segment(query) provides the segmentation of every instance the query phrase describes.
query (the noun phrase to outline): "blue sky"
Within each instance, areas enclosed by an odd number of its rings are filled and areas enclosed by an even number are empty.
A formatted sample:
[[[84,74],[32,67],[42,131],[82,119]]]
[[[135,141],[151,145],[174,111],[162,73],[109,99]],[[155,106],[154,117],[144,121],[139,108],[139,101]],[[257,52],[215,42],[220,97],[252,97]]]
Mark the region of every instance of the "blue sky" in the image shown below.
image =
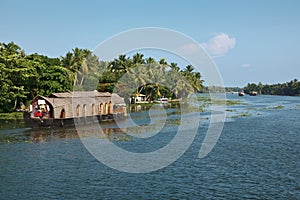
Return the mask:
[[[111,36],[130,29],[145,27],[158,27],[172,29],[184,33],[205,47],[212,57],[220,72],[226,86],[244,86],[249,82],[275,83],[288,81],[295,78],[300,79],[300,11],[300,1],[255,0],[233,1],[210,0],[186,1],[161,1],[157,0],[147,1],[117,1],[113,0],[107,1],[60,1],[56,0],[46,1],[29,1],[2,0],[0,4],[0,20],[1,24],[0,37],[0,42],[8,42],[13,41],[22,47],[28,54],[36,52],[51,57],[57,57],[62,56],[75,47],[95,49],[98,44]]]

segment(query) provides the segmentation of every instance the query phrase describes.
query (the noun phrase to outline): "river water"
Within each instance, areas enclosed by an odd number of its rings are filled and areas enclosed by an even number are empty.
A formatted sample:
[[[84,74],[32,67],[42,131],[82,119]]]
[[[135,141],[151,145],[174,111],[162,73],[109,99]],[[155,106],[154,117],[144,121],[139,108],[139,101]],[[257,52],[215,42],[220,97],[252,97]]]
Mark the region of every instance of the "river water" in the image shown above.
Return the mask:
[[[240,104],[231,105],[226,108],[226,119],[222,133],[216,145],[207,157],[200,159],[198,156],[199,150],[209,124],[209,111],[200,112],[201,121],[196,138],[188,149],[180,158],[170,165],[159,170],[148,173],[129,173],[116,170],[104,165],[92,156],[85,147],[78,136],[75,128],[47,129],[13,128],[0,130],[0,199],[300,199],[300,97],[274,96],[249,96],[239,97],[233,94],[228,94],[226,98],[236,101],[240,101]],[[180,126],[178,119],[179,113],[176,107],[167,107],[168,118],[172,119],[167,122],[164,133],[145,139],[125,135],[115,127],[105,129],[105,134],[110,137],[102,140],[109,140],[120,147],[137,152],[152,151],[165,145],[175,136],[174,128]],[[137,124],[144,125],[149,122],[147,110],[136,110],[130,114]]]

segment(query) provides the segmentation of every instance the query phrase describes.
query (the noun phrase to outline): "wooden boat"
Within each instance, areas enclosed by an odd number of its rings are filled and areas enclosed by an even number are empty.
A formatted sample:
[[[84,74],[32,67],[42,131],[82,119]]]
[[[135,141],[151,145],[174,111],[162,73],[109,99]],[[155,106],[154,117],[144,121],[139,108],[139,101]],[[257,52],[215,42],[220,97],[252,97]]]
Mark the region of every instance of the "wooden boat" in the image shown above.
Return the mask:
[[[123,98],[118,95],[114,93],[103,93],[95,91],[81,91],[79,92],[53,93],[47,97],[41,96],[36,96],[32,101],[28,112],[24,112],[24,120],[26,124],[32,127],[46,127],[59,126],[90,123],[102,121],[121,119],[125,118],[127,113],[126,109],[126,105]]]
[[[158,98],[157,102],[160,103],[168,103],[168,98],[162,97],[163,98]]]

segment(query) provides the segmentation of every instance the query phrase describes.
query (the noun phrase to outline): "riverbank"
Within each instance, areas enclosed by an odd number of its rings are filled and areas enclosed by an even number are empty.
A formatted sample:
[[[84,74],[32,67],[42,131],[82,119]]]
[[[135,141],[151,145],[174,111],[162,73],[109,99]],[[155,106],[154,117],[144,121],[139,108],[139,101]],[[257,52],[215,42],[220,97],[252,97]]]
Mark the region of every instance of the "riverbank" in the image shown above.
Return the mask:
[[[14,112],[10,113],[0,113],[0,120],[18,120],[23,119],[23,112]]]
[[[14,112],[10,113],[0,113],[0,129],[4,129],[19,128],[24,128],[25,126],[25,124],[23,118],[23,112]]]

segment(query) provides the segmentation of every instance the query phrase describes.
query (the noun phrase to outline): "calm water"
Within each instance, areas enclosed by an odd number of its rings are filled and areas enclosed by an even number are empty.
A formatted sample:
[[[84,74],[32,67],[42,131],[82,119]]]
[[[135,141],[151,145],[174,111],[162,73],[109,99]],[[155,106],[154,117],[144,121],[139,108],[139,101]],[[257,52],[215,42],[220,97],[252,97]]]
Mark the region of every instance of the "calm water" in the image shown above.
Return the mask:
[[[235,95],[227,95],[228,99],[242,100],[243,104],[228,106],[226,122],[221,136],[217,144],[209,155],[203,159],[198,159],[198,153],[209,123],[209,112],[200,113],[201,121],[197,136],[188,150],[182,157],[172,164],[160,170],[144,174],[134,174],[122,172],[112,169],[101,163],[88,153],[78,137],[74,128],[51,130],[53,129],[34,130],[26,128],[0,130],[0,199],[161,199],[300,199],[300,97],[264,96],[251,96],[239,97]],[[147,139],[138,139],[123,135],[119,129],[107,129],[111,140],[117,145],[123,148],[138,152],[152,151],[165,145],[174,137],[175,129],[179,126],[178,119],[178,109],[168,107],[167,112],[169,117],[163,133]],[[147,111],[140,111],[131,114],[136,123],[143,125],[149,123]]]

